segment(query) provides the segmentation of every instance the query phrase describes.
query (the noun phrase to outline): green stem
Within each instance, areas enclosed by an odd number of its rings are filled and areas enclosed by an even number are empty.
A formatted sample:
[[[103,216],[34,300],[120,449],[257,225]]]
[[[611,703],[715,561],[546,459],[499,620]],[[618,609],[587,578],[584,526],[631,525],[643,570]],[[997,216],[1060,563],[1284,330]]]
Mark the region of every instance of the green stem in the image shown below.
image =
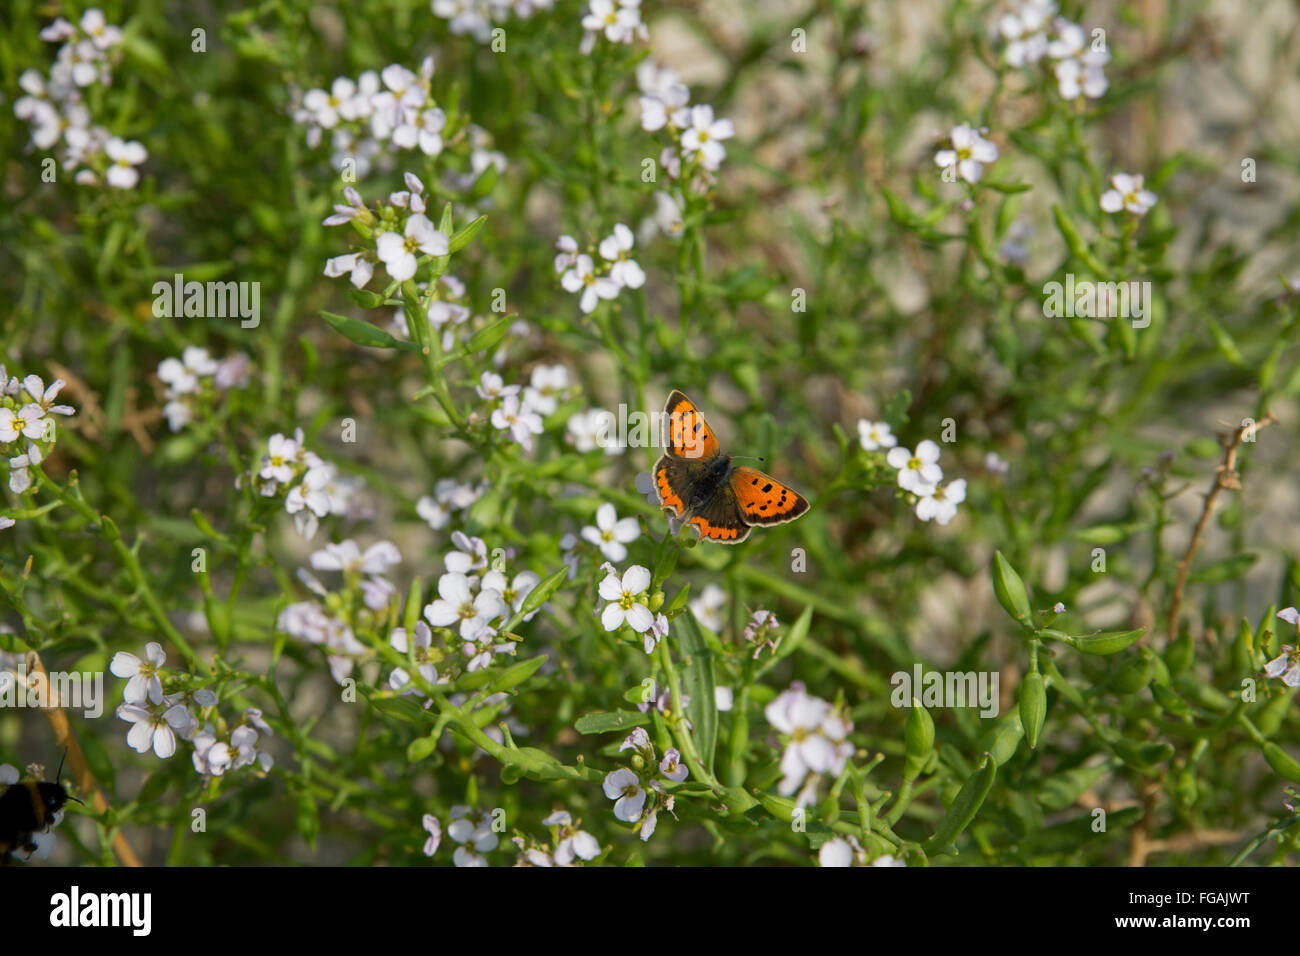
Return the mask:
[[[86,503],[79,494],[62,487],[48,477],[39,466],[31,466],[42,485],[50,490],[59,500],[73,509],[108,542],[118,557],[158,628],[177,649],[194,670],[205,670],[203,663],[188,642],[171,623],[160,601],[154,593],[134,551],[123,542],[120,531],[109,516],[99,514]],[[72,489],[78,488],[76,471],[69,475],[69,484]]]

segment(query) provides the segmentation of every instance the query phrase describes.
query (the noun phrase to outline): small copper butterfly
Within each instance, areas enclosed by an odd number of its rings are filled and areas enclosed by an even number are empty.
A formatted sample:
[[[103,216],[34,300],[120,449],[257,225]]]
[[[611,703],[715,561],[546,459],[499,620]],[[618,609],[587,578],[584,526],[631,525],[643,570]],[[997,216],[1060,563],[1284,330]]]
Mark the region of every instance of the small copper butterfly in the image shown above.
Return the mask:
[[[757,469],[732,465],[732,458],[721,453],[719,443],[696,405],[679,390],[671,392],[664,411],[666,452],[654,467],[655,488],[661,505],[697,529],[702,539],[734,544],[746,539],[752,526],[778,524],[794,520],[809,510],[809,502],[799,493]]]

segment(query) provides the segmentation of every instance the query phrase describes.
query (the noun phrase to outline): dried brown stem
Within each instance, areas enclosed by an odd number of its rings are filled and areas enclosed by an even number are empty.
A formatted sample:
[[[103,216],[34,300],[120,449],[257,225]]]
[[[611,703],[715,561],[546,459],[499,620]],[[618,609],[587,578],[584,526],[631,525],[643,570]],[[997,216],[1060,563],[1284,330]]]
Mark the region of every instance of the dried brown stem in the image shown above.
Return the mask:
[[[30,651],[26,659],[26,669],[30,679],[40,680],[47,691],[43,712],[53,729],[59,748],[66,753],[66,764],[80,791],[88,796],[91,804],[101,815],[109,809],[109,805],[92,772],[88,765],[66,714],[58,700],[54,699],[54,691],[43,663],[36,651]],[[123,833],[119,830],[112,838],[111,845],[120,863],[125,866],[138,867],[143,866]]]
[[[1223,439],[1224,453],[1213,482],[1205,497],[1205,503],[1186,551],[1179,563],[1167,618],[1167,630],[1169,641],[1177,638],[1177,627],[1187,582],[1194,556],[1201,545],[1205,532],[1220,494],[1225,490],[1240,490],[1240,483],[1236,468],[1237,458],[1241,444],[1248,439],[1252,440],[1258,430],[1278,420],[1271,410],[1260,421],[1244,424]]]

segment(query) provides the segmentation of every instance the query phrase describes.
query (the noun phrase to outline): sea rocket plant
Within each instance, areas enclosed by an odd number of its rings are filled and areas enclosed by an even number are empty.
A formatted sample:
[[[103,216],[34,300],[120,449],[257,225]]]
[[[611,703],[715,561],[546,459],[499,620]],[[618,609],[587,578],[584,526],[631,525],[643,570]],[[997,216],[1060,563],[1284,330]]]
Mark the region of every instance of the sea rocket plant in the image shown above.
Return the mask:
[[[67,751],[71,807],[58,863],[457,865],[1288,865],[1296,856],[1300,574],[1286,549],[1300,288],[1285,240],[1299,185],[1284,158],[1297,90],[1284,44],[1249,44],[1245,14],[1217,16],[1210,39],[1182,5],[1158,23],[1089,22],[1084,4],[999,0],[973,18],[961,3],[881,17],[879,4],[793,10],[788,40],[752,2],[725,16],[623,0],[432,0],[427,11],[361,1],[353,7],[251,8],[176,29],[145,4],[115,26],[98,10],[40,21],[40,5],[13,4],[5,61],[18,155],[6,164],[5,369],[0,369],[0,605],[0,784],[18,782],[17,765]],[[754,488],[668,460],[693,509],[723,521],[759,520],[736,546],[698,540],[662,508],[660,411],[673,388],[699,402],[725,454],[798,490],[812,506],[798,521],[762,525]],[[260,285],[266,320],[259,328],[149,308],[150,283],[183,272],[188,281]],[[1270,77],[1263,120],[1254,96],[1202,103],[1179,92],[1206,87],[1205,43],[1225,75]],[[115,718],[79,720],[61,684],[65,675],[109,673]],[[66,707],[9,707],[46,669]],[[1053,282],[1080,292],[1060,310]]]

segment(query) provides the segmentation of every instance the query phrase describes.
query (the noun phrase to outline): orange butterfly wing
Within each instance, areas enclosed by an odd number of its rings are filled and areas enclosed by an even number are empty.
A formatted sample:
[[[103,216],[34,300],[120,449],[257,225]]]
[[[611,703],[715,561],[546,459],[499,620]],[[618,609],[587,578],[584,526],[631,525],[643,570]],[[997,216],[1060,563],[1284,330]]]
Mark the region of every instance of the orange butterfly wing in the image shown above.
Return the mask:
[[[665,407],[665,433],[662,437],[670,456],[703,462],[719,454],[720,448],[716,437],[696,405],[680,391],[674,390],[670,395]]]
[[[809,510],[809,503],[802,495],[768,475],[754,468],[739,466],[732,472],[731,485],[744,520],[750,525],[770,525],[792,521]]]
[[[689,519],[688,523],[696,528],[701,539],[710,540],[726,544],[736,544],[744,540],[748,535],[751,529],[743,520],[737,518],[724,524],[715,524],[703,515]]]
[[[687,508],[681,496],[689,486],[688,463],[675,459],[670,455],[663,455],[656,464],[654,473],[655,487],[661,506],[666,509],[671,508],[677,517],[681,517]]]

